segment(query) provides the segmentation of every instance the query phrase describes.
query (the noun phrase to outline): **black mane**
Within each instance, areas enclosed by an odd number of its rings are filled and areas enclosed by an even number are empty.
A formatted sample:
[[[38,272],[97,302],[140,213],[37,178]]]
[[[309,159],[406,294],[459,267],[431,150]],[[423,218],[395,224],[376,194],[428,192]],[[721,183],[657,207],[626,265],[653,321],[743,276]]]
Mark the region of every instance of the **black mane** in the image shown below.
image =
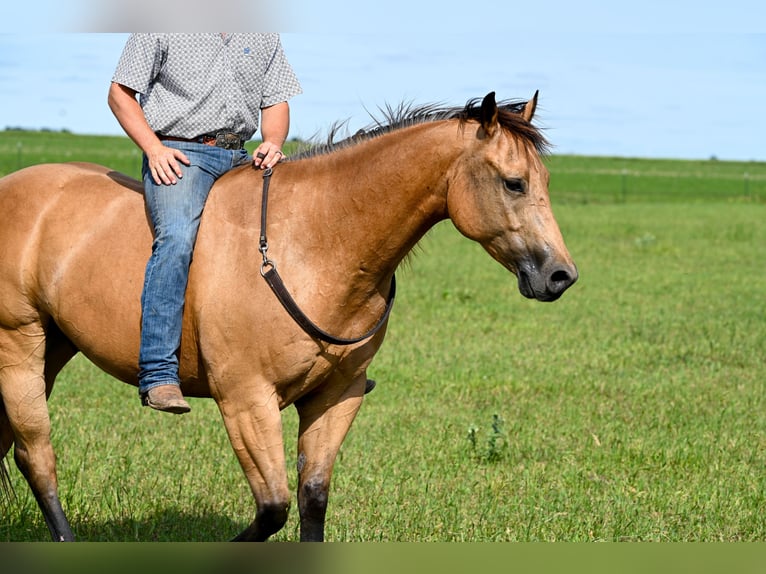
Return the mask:
[[[317,143],[309,143],[308,147],[289,157],[289,161],[328,154],[406,127],[431,122],[454,119],[463,124],[470,121],[480,121],[481,113],[481,98],[475,98],[468,101],[464,107],[446,107],[434,104],[415,106],[403,103],[395,107],[387,106],[380,110],[383,116],[379,119],[372,115],[373,123],[367,127],[359,130],[352,136],[336,141],[336,138],[347,122],[338,122],[332,126],[325,142]],[[523,119],[521,113],[526,103],[525,101],[504,101],[498,103],[498,121],[502,128],[520,137],[533,145],[540,155],[546,154],[550,145],[539,129]]]

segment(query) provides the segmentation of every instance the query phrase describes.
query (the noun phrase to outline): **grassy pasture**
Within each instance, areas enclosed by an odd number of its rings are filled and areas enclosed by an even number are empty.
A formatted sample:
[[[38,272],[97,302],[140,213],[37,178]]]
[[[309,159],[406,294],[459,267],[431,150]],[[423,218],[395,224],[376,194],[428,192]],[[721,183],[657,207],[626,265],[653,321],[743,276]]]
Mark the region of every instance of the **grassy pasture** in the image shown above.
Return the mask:
[[[379,386],[366,400],[336,463],[327,522],[327,539],[338,541],[757,541],[766,540],[766,412],[763,367],[766,338],[766,164],[552,156],[549,161],[553,207],[581,274],[580,281],[555,304],[540,304],[520,297],[513,277],[447,223],[438,225],[423,242],[419,254],[398,275],[399,292],[386,341],[370,369]],[[212,401],[192,399],[193,413],[179,418],[140,409],[134,389],[117,383],[78,356],[61,375],[50,402],[63,503],[78,538],[86,541],[223,540],[234,536],[253,518],[254,504]],[[23,164],[65,159],[96,161],[136,176],[138,157],[127,139],[0,132],[0,174],[16,169],[20,137]],[[16,497],[0,511],[0,541],[47,540],[47,529],[20,474],[9,460]],[[294,486],[296,417],[290,408],[284,414],[288,469]],[[288,524],[274,539],[297,539],[297,511],[293,507]]]
[[[43,132],[7,130],[0,133],[0,176],[33,164],[58,162],[86,161],[101,164],[136,178],[141,177],[141,152],[127,137],[113,136],[82,136],[59,132]],[[298,146],[298,142],[288,141],[283,148],[288,154]],[[251,152],[255,147],[255,143],[251,142],[245,145]]]

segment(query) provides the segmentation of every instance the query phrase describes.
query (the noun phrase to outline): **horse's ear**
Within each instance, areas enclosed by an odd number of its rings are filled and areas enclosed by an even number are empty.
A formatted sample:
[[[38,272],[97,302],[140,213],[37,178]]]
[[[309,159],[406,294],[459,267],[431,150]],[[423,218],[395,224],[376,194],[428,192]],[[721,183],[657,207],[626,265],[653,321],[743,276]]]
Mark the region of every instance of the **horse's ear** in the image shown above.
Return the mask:
[[[481,105],[481,126],[486,136],[491,138],[496,133],[498,122],[498,110],[495,97],[495,93],[494,91],[487,94],[484,98]]]
[[[537,105],[539,90],[537,90],[534,95],[533,98],[526,103],[523,109],[522,114],[523,119],[528,122],[531,122],[535,112]]]

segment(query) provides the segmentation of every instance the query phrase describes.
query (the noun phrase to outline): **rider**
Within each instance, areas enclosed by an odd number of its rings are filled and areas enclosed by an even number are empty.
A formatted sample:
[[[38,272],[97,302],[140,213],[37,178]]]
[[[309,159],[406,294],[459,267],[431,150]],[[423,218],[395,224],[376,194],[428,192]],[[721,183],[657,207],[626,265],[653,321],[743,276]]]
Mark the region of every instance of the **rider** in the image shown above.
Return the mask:
[[[143,404],[157,410],[180,414],[191,410],[181,393],[178,366],[184,299],[193,248],[204,204],[215,180],[232,167],[252,161],[243,147],[260,126],[263,141],[255,150],[253,165],[260,170],[274,166],[283,156],[281,149],[288,135],[290,115],[288,100],[303,91],[283,51],[278,33],[241,34],[213,33],[209,34],[134,34],[129,37],[112,79],[108,98],[109,106],[126,133],[143,152],[144,199],[154,234],[151,256],[148,261],[142,295],[141,339],[139,353],[139,394]]]

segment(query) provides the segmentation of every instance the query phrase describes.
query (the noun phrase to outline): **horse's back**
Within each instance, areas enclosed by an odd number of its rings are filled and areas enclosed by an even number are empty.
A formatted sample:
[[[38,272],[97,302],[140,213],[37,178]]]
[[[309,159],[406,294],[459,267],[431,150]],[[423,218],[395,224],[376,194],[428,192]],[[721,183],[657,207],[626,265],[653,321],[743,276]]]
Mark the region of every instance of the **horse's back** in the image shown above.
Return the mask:
[[[130,191],[142,194],[142,187],[141,182],[126,175],[97,164],[84,162],[72,162],[70,163],[59,163],[39,164],[24,168],[0,178],[0,201],[5,201],[5,195],[12,189],[22,189],[30,193],[30,199],[39,199],[57,190],[64,189],[72,184],[77,185],[85,180],[87,182],[101,183],[102,187],[109,187],[108,181],[116,186],[110,190],[117,193]]]

